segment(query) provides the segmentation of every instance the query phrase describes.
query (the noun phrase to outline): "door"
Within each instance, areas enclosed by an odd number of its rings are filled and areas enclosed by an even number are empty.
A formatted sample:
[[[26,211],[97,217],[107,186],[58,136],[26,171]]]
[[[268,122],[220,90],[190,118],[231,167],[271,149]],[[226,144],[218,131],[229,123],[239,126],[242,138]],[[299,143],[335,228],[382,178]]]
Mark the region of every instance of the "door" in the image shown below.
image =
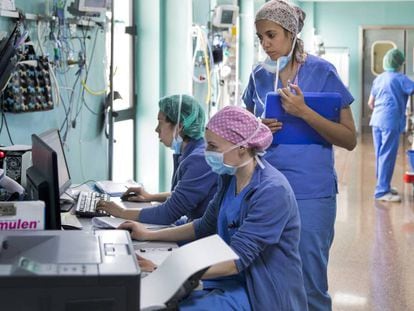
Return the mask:
[[[372,112],[367,104],[373,80],[380,74],[383,72],[382,59],[387,51],[392,48],[397,48],[404,52],[405,48],[405,29],[401,28],[366,28],[362,30],[363,32],[363,54],[362,65],[363,71],[362,78],[363,76],[362,96],[362,118],[361,123],[362,127],[362,131],[367,131],[369,128],[369,122]]]

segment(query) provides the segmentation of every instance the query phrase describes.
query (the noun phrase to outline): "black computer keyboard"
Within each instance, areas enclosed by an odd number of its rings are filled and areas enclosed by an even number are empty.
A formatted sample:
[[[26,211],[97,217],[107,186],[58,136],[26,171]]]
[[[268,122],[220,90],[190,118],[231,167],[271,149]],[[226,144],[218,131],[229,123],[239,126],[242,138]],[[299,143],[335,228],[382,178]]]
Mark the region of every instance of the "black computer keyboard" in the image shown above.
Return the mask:
[[[96,207],[97,202],[101,200],[109,201],[110,199],[109,194],[104,194],[97,192],[93,192],[81,191],[79,194],[76,207],[76,214],[80,217],[86,217],[105,216],[109,216],[109,214],[102,210],[97,210]]]

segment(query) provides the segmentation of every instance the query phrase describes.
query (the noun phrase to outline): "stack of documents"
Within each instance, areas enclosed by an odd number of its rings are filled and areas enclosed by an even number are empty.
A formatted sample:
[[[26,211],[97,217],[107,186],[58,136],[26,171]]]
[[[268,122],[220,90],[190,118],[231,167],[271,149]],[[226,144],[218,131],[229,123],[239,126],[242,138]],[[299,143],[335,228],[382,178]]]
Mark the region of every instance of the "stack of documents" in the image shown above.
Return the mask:
[[[170,301],[177,299],[176,295],[180,294],[189,294],[185,291],[192,290],[187,286],[183,286],[191,277],[215,264],[227,261],[239,259],[237,255],[218,235],[214,235],[191,242],[173,251],[154,272],[141,280],[141,295],[140,310],[153,310],[164,309]]]
[[[114,217],[93,217],[91,221],[94,228],[99,229],[114,229],[118,228],[121,224],[127,221],[128,220],[120,218]],[[149,224],[143,223],[144,226],[148,229],[152,229],[154,230],[169,227],[172,225],[167,225]]]

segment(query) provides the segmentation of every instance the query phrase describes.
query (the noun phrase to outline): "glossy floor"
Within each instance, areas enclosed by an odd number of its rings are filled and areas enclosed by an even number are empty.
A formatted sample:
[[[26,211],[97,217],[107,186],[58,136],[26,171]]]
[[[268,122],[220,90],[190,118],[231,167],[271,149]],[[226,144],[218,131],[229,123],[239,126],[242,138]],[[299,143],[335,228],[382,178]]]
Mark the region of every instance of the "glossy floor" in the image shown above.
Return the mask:
[[[341,149],[335,149],[336,167],[338,175],[339,187],[337,216],[335,230],[335,239],[332,247],[329,268],[329,289],[333,302],[333,311],[373,310],[390,311],[414,310],[414,214],[413,185],[404,183],[403,176],[409,167],[405,152],[410,147],[407,141],[402,139],[393,178],[393,186],[397,188],[404,200],[400,203],[377,202],[372,198],[375,186],[375,158],[372,143],[372,138],[368,133],[361,137],[355,150],[351,152]]]

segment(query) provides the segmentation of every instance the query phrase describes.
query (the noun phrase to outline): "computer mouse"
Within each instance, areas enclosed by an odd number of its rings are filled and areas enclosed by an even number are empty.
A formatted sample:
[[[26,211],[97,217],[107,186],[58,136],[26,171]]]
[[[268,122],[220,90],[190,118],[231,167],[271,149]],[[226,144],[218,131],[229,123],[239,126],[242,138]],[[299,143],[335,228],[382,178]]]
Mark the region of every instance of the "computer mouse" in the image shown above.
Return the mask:
[[[130,197],[136,196],[136,193],[132,192],[131,193],[125,194],[121,196],[121,200],[124,201],[128,201]]]

